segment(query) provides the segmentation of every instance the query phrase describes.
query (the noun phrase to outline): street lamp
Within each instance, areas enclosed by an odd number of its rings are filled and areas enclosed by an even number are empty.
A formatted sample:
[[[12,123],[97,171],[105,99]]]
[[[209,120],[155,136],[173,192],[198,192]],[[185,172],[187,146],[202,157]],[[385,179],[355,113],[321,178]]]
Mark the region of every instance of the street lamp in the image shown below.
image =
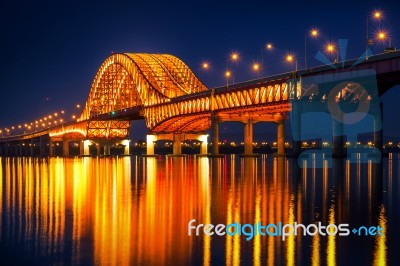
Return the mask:
[[[285,57],[286,62],[289,62],[287,63],[292,64],[294,61],[295,65],[295,71],[299,70],[298,69],[298,65],[297,60],[293,54],[287,54]]]
[[[375,10],[374,12],[373,10],[372,16],[370,13],[367,17],[366,24],[366,44],[365,59],[368,60],[368,46],[371,45],[372,45],[373,41],[369,39],[369,24],[370,18],[374,20],[381,20],[383,16],[383,13],[379,10]]]
[[[257,78],[259,73],[259,72],[261,68],[260,64],[258,63],[253,63],[252,68],[252,70],[257,74]]]
[[[237,62],[239,59],[239,54],[236,52],[232,52],[230,56],[230,60],[233,62]],[[232,76],[232,85],[234,82],[234,77],[233,73],[230,72],[230,71],[226,71],[229,72],[229,77]],[[227,69],[229,69],[229,59],[227,62]]]
[[[209,68],[209,63],[207,62],[203,62],[202,65],[202,67],[204,70],[208,70]]]
[[[304,42],[305,46],[304,44],[305,49],[304,56],[304,67],[306,70],[307,66],[307,34],[305,34],[304,37]],[[313,28],[309,33],[309,35],[310,37],[315,39],[316,38],[319,36],[319,30],[315,28]]]
[[[335,44],[333,43],[327,43],[325,46],[325,50],[328,54],[332,54],[334,55],[336,53],[335,63],[338,62],[338,51]]]
[[[231,73],[228,69],[225,73],[225,75],[227,83],[227,88],[229,84],[229,78],[231,75]]]
[[[386,32],[387,31],[381,30],[376,33],[376,39],[377,39],[383,43],[387,40],[388,40],[389,49],[391,46],[391,40],[388,33]]]

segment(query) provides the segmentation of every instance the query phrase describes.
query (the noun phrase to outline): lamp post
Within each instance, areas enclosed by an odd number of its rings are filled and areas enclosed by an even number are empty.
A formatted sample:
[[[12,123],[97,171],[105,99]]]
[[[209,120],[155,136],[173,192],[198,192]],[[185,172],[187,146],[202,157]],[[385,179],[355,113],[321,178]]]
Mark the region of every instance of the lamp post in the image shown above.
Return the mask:
[[[252,68],[252,69],[257,75],[257,79],[259,76],[259,72],[261,68],[259,63],[253,63]]]
[[[294,56],[293,54],[287,54],[285,58],[286,62],[289,62],[287,63],[292,64],[294,61],[295,65],[295,71],[298,71],[298,64],[297,60]]]
[[[237,52],[233,52],[230,56],[230,60],[233,62],[237,62],[239,59],[239,54]],[[226,71],[229,72],[229,77],[232,76],[232,84],[234,84],[234,75],[232,71],[232,73],[228,70]],[[229,70],[229,66],[227,62],[227,70],[228,68]]]
[[[264,55],[263,51],[264,49],[262,49],[261,56],[261,70],[264,70],[264,61],[263,57],[264,59],[263,53]],[[265,46],[265,48],[267,51],[272,51],[273,47],[272,43],[268,43]]]
[[[304,37],[304,48],[305,46],[304,55],[304,67],[306,70],[307,66],[307,34],[305,34]],[[315,28],[314,28],[309,32],[309,36],[313,38],[317,38],[319,34],[319,30]]]
[[[375,10],[372,14],[372,16],[368,15],[367,17],[366,24],[366,44],[365,59],[368,60],[368,46],[372,44],[372,40],[369,40],[369,24],[370,18],[374,19],[375,20],[380,20],[382,17],[382,12],[378,10]]]
[[[327,52],[325,53],[331,54],[335,56],[334,62],[337,63],[338,61],[338,49],[337,49],[335,44],[333,43],[328,43],[325,45],[325,49],[323,49]],[[336,52],[336,56],[335,54]]]
[[[227,88],[229,84],[229,79],[231,75],[231,73],[228,69],[225,73],[226,80],[226,84]]]

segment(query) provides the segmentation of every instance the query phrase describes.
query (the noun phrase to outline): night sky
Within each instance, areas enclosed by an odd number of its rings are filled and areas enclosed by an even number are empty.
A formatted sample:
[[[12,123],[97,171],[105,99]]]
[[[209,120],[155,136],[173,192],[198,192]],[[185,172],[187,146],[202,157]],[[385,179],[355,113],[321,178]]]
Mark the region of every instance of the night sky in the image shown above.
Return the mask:
[[[308,66],[321,65],[313,58],[326,42],[344,38],[349,40],[347,59],[360,56],[365,50],[367,16],[376,8],[385,12],[382,22],[369,22],[369,34],[373,36],[381,27],[389,32],[392,46],[400,47],[400,6],[397,1],[309,1],[305,3],[282,1],[227,1],[216,4],[211,1],[158,2],[152,1],[101,1],[85,2],[66,1],[62,4],[57,1],[5,1],[0,6],[1,36],[0,47],[1,51],[0,78],[1,82],[0,129],[36,119],[64,108],[71,115],[77,103],[84,105],[94,77],[100,65],[112,52],[167,53],[182,58],[208,87],[222,86],[227,82],[223,76],[230,52],[237,51],[241,57],[237,64],[230,64],[236,82],[293,70],[294,66],[284,62],[283,57],[286,52],[293,52],[301,69],[304,64],[304,36],[315,26],[322,32],[318,39],[307,38]],[[400,129],[392,120],[400,115],[397,102],[400,95],[397,87],[384,96],[384,128],[386,136],[400,136]],[[251,62],[260,61],[263,57],[264,68],[259,75],[251,71]],[[375,42],[371,48],[374,53],[380,53],[387,44]],[[201,70],[202,60],[207,60],[212,68],[206,72]],[[274,45],[274,50],[270,52],[263,48],[268,41]],[[144,132],[142,123],[138,123],[137,139]]]

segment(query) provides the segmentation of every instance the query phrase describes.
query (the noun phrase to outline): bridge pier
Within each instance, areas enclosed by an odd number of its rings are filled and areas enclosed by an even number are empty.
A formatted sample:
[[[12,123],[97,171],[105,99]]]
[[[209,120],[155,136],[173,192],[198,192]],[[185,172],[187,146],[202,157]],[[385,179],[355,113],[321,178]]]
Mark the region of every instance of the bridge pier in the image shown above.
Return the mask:
[[[30,156],[33,157],[34,155],[34,143],[32,138],[30,141]]]
[[[104,145],[103,155],[107,156],[111,155],[110,154],[111,143],[108,141],[106,141]]]
[[[337,112],[332,119],[333,121],[333,135],[332,133],[333,138],[332,141],[333,145],[332,149],[333,155],[339,156],[343,156],[344,154],[344,135],[343,118],[343,112]]]
[[[213,114],[212,117],[211,123],[212,129],[212,155],[218,155],[219,153],[219,123],[214,116]]]
[[[380,109],[381,111],[380,116],[379,118],[379,114],[374,114],[373,118],[374,128],[374,145],[381,153],[383,150],[383,105],[384,104],[380,103]]]
[[[42,136],[40,137],[39,138],[39,144],[40,152],[40,156],[44,156],[45,154],[45,149],[44,145],[45,145],[43,136]]]
[[[126,155],[130,155],[129,146],[130,140],[126,139],[121,141],[120,142],[119,144],[124,146],[124,150],[123,154]]]
[[[253,152],[253,125],[250,119],[245,123],[244,128],[244,154],[247,155],[252,154]]]
[[[277,156],[284,156],[285,154],[285,149],[284,145],[285,141],[284,132],[284,120],[282,120],[277,123]]]
[[[146,154],[149,155],[154,155],[154,142],[157,141],[157,135],[147,135],[146,138]]]
[[[63,149],[63,156],[69,156],[69,149],[70,151],[69,146],[69,140],[65,139],[62,141]]]
[[[291,124],[292,130],[292,151],[293,155],[299,155],[301,152],[301,107],[298,103],[294,103],[293,105],[292,103],[292,114],[291,118],[292,118]]]
[[[54,143],[52,138],[50,138],[49,141],[49,155],[50,157],[54,156]]]
[[[90,155],[89,146],[91,142],[90,140],[81,140],[79,144],[80,152],[80,154],[81,156]]]
[[[181,143],[182,139],[182,134],[180,133],[174,133],[173,136],[173,155],[178,155],[182,154],[182,147]]]

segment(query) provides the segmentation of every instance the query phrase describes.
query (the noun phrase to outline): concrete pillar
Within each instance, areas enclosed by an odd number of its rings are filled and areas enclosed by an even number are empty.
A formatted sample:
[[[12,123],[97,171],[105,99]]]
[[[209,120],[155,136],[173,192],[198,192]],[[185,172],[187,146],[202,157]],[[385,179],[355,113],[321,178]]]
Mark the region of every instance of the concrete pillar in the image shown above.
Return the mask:
[[[79,143],[79,155],[85,155],[84,152],[84,140],[81,140]]]
[[[104,148],[104,155],[110,155],[110,152],[111,144],[108,140],[106,143],[105,141]]]
[[[245,123],[244,128],[244,154],[252,154],[253,152],[253,126],[251,121],[249,120]]]
[[[34,143],[32,138],[30,141],[30,156],[33,157],[34,155]]]
[[[124,150],[123,154],[125,155],[129,155],[129,146],[130,140],[129,140],[125,139],[127,140],[123,140],[119,143],[124,146]]]
[[[333,137],[332,141],[333,145],[333,154],[336,155],[343,155],[344,153],[344,139],[343,122],[342,124],[343,118],[343,113],[341,112],[336,114],[335,115],[336,119],[332,117],[333,123]]]
[[[96,150],[97,154],[95,155],[100,156],[101,151],[101,147],[100,143],[96,143]]]
[[[285,154],[285,150],[284,143],[285,145],[284,128],[284,120],[282,120],[278,122],[277,127],[277,154],[279,155],[283,155]]]
[[[293,154],[297,154],[297,155],[301,153],[301,108],[300,104],[296,102],[292,104],[291,123],[292,137],[292,150]]]
[[[19,147],[18,142],[14,142],[14,156],[18,156],[19,152]]]
[[[149,155],[154,155],[154,142],[157,141],[157,135],[147,135],[146,138],[146,154]]]
[[[383,150],[383,105],[381,102],[380,106],[380,110],[381,110],[380,114],[376,114],[373,116],[374,128],[374,145],[378,150],[382,152]]]
[[[18,156],[23,156],[23,143],[21,140],[19,143],[19,151]]]
[[[80,154],[81,156],[86,155],[90,155],[89,144],[90,146],[91,142],[90,140],[81,140],[79,144],[80,146]]]
[[[64,140],[62,141],[63,149],[63,156],[69,156],[69,140]]]
[[[54,149],[53,144],[54,144],[52,139],[50,137],[49,142],[49,156],[53,156],[54,154]]]
[[[213,116],[212,118],[211,124],[212,128],[212,154],[216,155],[219,154],[219,124]]]
[[[173,139],[174,137],[173,149],[173,153],[174,155],[178,155],[182,153],[181,140],[182,142],[182,134],[178,133],[176,134],[174,133]]]
[[[8,152],[8,143],[6,140],[5,145],[5,156],[7,157],[9,153]]]
[[[45,149],[44,145],[45,145],[43,137],[44,136],[40,137],[39,138],[39,144],[40,152],[40,156],[44,156],[45,154]]]
[[[200,154],[207,154],[208,150],[207,151],[208,143],[208,139],[207,141],[208,135],[200,135],[199,140],[200,142],[201,140],[200,150]]]

